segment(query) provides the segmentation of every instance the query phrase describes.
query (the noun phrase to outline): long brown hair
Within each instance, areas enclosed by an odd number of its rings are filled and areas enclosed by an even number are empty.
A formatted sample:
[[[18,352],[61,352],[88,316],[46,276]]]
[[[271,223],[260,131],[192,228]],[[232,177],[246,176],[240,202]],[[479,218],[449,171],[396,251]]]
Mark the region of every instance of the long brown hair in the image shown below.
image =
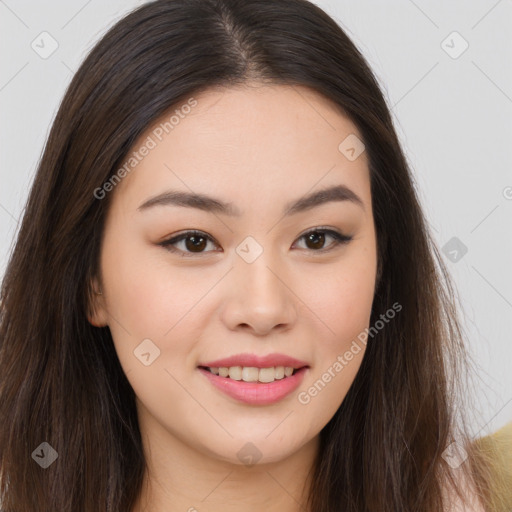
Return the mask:
[[[0,499],[5,512],[126,512],[132,508],[141,489],[145,465],[133,391],[119,363],[109,329],[93,327],[87,319],[93,291],[91,281],[98,275],[102,233],[111,194],[99,201],[94,192],[113,176],[136,140],[155,120],[194,94],[213,87],[227,87],[251,81],[307,86],[330,99],[355,123],[363,136],[369,160],[380,277],[373,303],[371,325],[396,301],[404,307],[398,316],[369,341],[362,365],[343,403],[321,433],[321,447],[314,469],[308,504],[311,512],[358,511],[441,511],[442,493],[450,471],[441,454],[458,433],[453,407],[465,354],[452,287],[420,208],[415,187],[380,88],[365,59],[343,31],[323,10],[304,0],[158,0],[138,8],[112,27],[93,48],[72,80],[57,113],[40,162],[1,289],[0,364]],[[47,448],[46,441],[59,457],[47,470],[35,463],[34,450]],[[469,476],[478,456],[468,444],[469,458],[462,466]],[[484,470],[476,485],[483,498],[489,494]]]

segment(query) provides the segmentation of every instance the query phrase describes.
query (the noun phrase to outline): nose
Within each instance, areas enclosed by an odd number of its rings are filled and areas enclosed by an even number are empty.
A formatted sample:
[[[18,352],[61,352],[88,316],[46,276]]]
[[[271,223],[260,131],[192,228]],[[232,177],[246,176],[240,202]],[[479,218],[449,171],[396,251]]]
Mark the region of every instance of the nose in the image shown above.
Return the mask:
[[[248,263],[241,258],[235,258],[234,267],[229,276],[229,282],[225,283],[225,290],[222,313],[222,320],[230,330],[246,330],[257,336],[265,336],[273,330],[289,330],[297,319],[297,298],[292,289],[283,266],[278,266],[276,260],[266,256],[265,250],[254,262]]]

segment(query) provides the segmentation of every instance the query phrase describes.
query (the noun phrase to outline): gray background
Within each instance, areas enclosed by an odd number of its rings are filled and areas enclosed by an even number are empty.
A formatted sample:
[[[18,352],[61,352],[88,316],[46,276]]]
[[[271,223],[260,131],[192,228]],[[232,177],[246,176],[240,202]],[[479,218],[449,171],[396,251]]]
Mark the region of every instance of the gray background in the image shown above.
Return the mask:
[[[512,59],[512,0],[456,1],[452,2],[399,0],[384,2],[371,1],[317,0],[318,4],[334,17],[363,52],[380,81],[395,120],[396,127],[412,169],[426,214],[459,292],[472,354],[478,369],[475,391],[467,390],[477,401],[477,415],[472,421],[473,434],[480,436],[493,431],[512,420],[512,338],[512,271]],[[128,11],[145,2],[132,0],[55,0],[43,2],[19,0],[0,0],[0,116],[0,231],[3,242],[0,251],[0,277],[4,271],[20,217],[48,131],[66,87],[85,54],[102,34]],[[39,45],[39,53],[51,49],[51,40],[40,33],[47,31],[59,46],[48,58],[42,58],[30,45]]]

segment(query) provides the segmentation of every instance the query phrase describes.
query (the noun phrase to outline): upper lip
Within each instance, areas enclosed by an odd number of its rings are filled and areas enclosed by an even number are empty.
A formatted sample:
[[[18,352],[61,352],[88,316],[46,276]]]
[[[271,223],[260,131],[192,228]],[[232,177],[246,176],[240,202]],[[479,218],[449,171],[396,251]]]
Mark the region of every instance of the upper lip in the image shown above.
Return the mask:
[[[198,366],[211,367],[217,368],[220,367],[231,367],[235,366],[264,368],[281,366],[286,367],[290,367],[298,369],[309,365],[307,363],[284,354],[275,353],[263,356],[259,356],[254,354],[240,354],[209,362],[199,364]]]

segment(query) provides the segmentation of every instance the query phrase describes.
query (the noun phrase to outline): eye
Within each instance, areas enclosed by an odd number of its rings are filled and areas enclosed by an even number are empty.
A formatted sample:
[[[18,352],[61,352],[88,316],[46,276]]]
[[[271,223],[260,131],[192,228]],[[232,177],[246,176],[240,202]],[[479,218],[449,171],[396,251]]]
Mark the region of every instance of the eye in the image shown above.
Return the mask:
[[[189,257],[198,254],[213,252],[204,250],[207,246],[208,242],[212,242],[215,245],[219,246],[212,237],[205,233],[200,231],[193,230],[184,232],[172,238],[158,244],[172,252],[178,253],[183,257]],[[310,249],[314,252],[326,252],[340,245],[349,243],[354,237],[348,236],[331,229],[323,228],[316,228],[304,234],[298,240],[306,239],[306,249]],[[323,247],[328,236],[334,240],[328,248]],[[184,243],[181,248],[176,247],[179,243]]]
[[[340,245],[349,243],[353,238],[352,236],[348,236],[331,229],[323,228],[316,228],[304,234],[297,240],[305,239],[306,243],[306,248],[313,249],[313,252],[325,252],[331,250]],[[324,247],[326,235],[335,241],[327,248]]]
[[[203,232],[193,230],[195,231],[187,231],[179,235],[168,240],[164,241],[159,244],[171,252],[180,253],[181,256],[186,257],[191,256],[195,253],[200,254],[204,252],[212,252],[203,250],[209,241],[215,243],[213,239],[210,236]],[[183,249],[176,248],[174,246],[184,241]]]

